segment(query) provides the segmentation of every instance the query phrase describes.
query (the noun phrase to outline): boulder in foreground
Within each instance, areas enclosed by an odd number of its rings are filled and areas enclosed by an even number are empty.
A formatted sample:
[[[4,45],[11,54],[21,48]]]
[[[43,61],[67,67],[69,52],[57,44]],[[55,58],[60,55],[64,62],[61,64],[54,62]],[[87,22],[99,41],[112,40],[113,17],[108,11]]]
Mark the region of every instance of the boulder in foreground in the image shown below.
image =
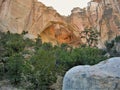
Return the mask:
[[[64,78],[63,83],[63,90],[120,90],[120,57],[116,57],[109,59],[105,61],[103,61],[96,65],[92,66],[87,65],[83,66],[78,66],[74,67],[67,72]]]

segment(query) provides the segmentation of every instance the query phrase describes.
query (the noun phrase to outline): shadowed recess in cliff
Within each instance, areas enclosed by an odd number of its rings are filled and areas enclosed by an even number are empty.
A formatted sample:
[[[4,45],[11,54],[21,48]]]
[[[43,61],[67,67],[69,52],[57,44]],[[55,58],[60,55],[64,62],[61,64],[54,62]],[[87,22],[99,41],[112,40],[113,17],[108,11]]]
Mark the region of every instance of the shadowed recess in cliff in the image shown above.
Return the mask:
[[[76,30],[72,27],[72,25],[65,24],[61,22],[50,21],[46,26],[44,29],[45,30],[41,30],[44,31],[40,33],[41,38],[43,42],[50,42],[54,45],[58,45],[64,43],[70,44],[74,44],[76,42],[80,44],[81,42],[81,41],[78,37],[77,38],[75,34]]]

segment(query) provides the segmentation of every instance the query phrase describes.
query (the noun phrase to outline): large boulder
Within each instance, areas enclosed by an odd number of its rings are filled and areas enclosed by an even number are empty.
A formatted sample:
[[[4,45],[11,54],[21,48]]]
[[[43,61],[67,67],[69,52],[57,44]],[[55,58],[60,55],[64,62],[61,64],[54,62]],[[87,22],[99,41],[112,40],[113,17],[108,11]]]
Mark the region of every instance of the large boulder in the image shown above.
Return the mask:
[[[63,83],[63,90],[120,90],[120,57],[116,57],[109,59],[105,61],[103,61],[96,65],[92,66],[87,65],[83,66],[78,66],[74,67],[67,72],[64,78]]]

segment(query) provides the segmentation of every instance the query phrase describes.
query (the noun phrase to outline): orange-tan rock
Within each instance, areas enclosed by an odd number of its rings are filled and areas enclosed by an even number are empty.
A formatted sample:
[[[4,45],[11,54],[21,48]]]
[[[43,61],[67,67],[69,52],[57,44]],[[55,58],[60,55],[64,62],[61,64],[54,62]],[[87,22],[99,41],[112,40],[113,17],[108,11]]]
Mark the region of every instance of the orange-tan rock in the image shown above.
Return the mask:
[[[54,45],[63,43],[67,43],[75,46],[80,44],[84,42],[84,40],[80,38],[81,36],[81,32],[84,31],[85,28],[89,28],[92,27],[98,31],[99,33],[100,31],[100,40],[99,44],[104,44],[106,40],[110,40],[114,38],[116,35],[120,35],[120,0],[92,0],[92,1],[88,3],[88,7],[81,9],[77,7],[72,10],[72,14],[69,16],[68,17],[62,16],[55,10],[51,7],[47,7],[43,4],[42,3],[37,1],[38,0],[0,0],[0,31],[4,31],[5,32],[9,31],[13,33],[21,33],[24,31],[28,31],[29,35],[33,37],[31,38],[36,38],[39,34],[41,37],[43,42],[50,42]]]
[[[88,8],[88,15],[90,19],[90,22],[92,22],[92,27],[96,28],[100,33],[100,39],[101,45],[103,42],[103,44],[107,41],[111,40],[117,36],[118,35],[120,35],[120,0],[92,0],[95,2],[90,2]],[[93,7],[92,9],[93,5],[95,10],[93,12]],[[95,4],[93,3],[96,3],[96,6],[94,6]]]
[[[50,22],[44,30],[40,35],[42,40],[44,41],[42,42],[50,42],[54,45],[62,44],[63,43],[67,43],[72,45],[76,45],[79,43],[80,45],[81,42],[79,38],[77,37],[76,36],[73,31],[75,29],[71,26],[73,25],[69,25],[59,22],[52,22],[54,21]],[[77,44],[75,43],[76,41],[77,43]]]
[[[103,46],[106,41],[109,41],[116,37],[118,35],[120,35],[120,0],[92,0],[92,1],[88,3],[88,7],[84,9],[80,9],[76,8],[73,9],[72,12],[71,16],[69,17],[70,19],[70,23],[76,26],[80,32],[86,28],[87,28],[91,27],[95,29],[100,33],[99,40],[99,45],[102,46]]]

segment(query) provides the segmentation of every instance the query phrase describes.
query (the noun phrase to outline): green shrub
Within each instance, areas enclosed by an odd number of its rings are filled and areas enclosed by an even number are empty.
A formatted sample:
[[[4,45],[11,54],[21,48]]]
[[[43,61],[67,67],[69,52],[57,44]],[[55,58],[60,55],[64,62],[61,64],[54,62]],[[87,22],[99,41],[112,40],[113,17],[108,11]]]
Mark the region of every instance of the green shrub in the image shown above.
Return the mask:
[[[49,86],[54,82],[55,82],[56,78],[55,69],[55,58],[52,52],[47,50],[45,51],[44,49],[40,48],[30,60],[31,64],[32,65],[34,69],[33,72],[32,77],[29,78],[31,79],[29,79],[32,84],[32,88],[33,86],[34,90],[37,90],[39,87],[39,90],[48,90]]]
[[[115,41],[113,40],[110,42],[106,42],[105,45],[107,49],[108,52],[113,48],[114,44]]]
[[[0,80],[5,79],[3,78],[4,76],[4,64],[2,63],[0,63]]]
[[[99,63],[101,61],[106,59],[107,58],[103,56],[103,51],[98,49],[99,48],[96,48],[92,47],[94,48],[88,47],[80,48],[82,47],[78,48],[77,48],[73,50],[72,54],[72,58],[75,59],[75,65],[80,65],[78,64],[87,65],[85,64],[89,65],[93,65]]]
[[[116,42],[120,42],[120,36],[116,36],[115,41]]]
[[[43,43],[43,45],[41,47],[45,50],[52,50],[52,48],[53,48],[51,43]]]
[[[71,56],[70,52],[67,51],[63,49],[58,48],[60,49],[57,49],[55,53],[56,59],[56,65],[59,66],[57,67],[62,66],[66,68],[68,67],[71,62],[72,64],[71,60],[72,62],[73,60],[71,57]]]
[[[5,37],[2,37],[1,44],[2,42],[2,46],[4,46],[4,47],[7,51],[6,56],[10,56],[15,53],[18,53],[24,50],[25,44],[25,43],[21,35],[17,34],[11,34],[7,33],[3,36]]]
[[[60,67],[60,65],[67,67],[65,68],[70,68],[77,65],[87,65],[85,64],[93,65],[101,61],[106,59],[107,58],[103,56],[103,51],[96,48],[86,47],[79,47],[81,48],[76,48],[71,51],[72,52],[61,50],[60,49],[55,53],[57,53],[56,56],[57,54],[56,59],[57,63]]]
[[[15,85],[20,84],[20,82],[24,81],[23,80],[22,75],[27,73],[30,72],[30,68],[31,69],[28,63],[26,63],[28,62],[24,60],[23,56],[19,55],[20,54],[15,54],[15,55],[10,57],[6,63],[5,66],[7,70],[7,76],[11,83]]]
[[[95,29],[91,27],[92,28],[85,28],[85,30],[81,32],[81,38],[87,39],[86,40],[86,46],[96,46],[98,42],[98,37],[100,33]]]
[[[110,57],[116,57],[120,56],[119,52],[116,51],[117,44],[120,43],[120,36],[116,36],[111,42],[107,42],[105,43],[106,49],[106,50],[110,55]]]

